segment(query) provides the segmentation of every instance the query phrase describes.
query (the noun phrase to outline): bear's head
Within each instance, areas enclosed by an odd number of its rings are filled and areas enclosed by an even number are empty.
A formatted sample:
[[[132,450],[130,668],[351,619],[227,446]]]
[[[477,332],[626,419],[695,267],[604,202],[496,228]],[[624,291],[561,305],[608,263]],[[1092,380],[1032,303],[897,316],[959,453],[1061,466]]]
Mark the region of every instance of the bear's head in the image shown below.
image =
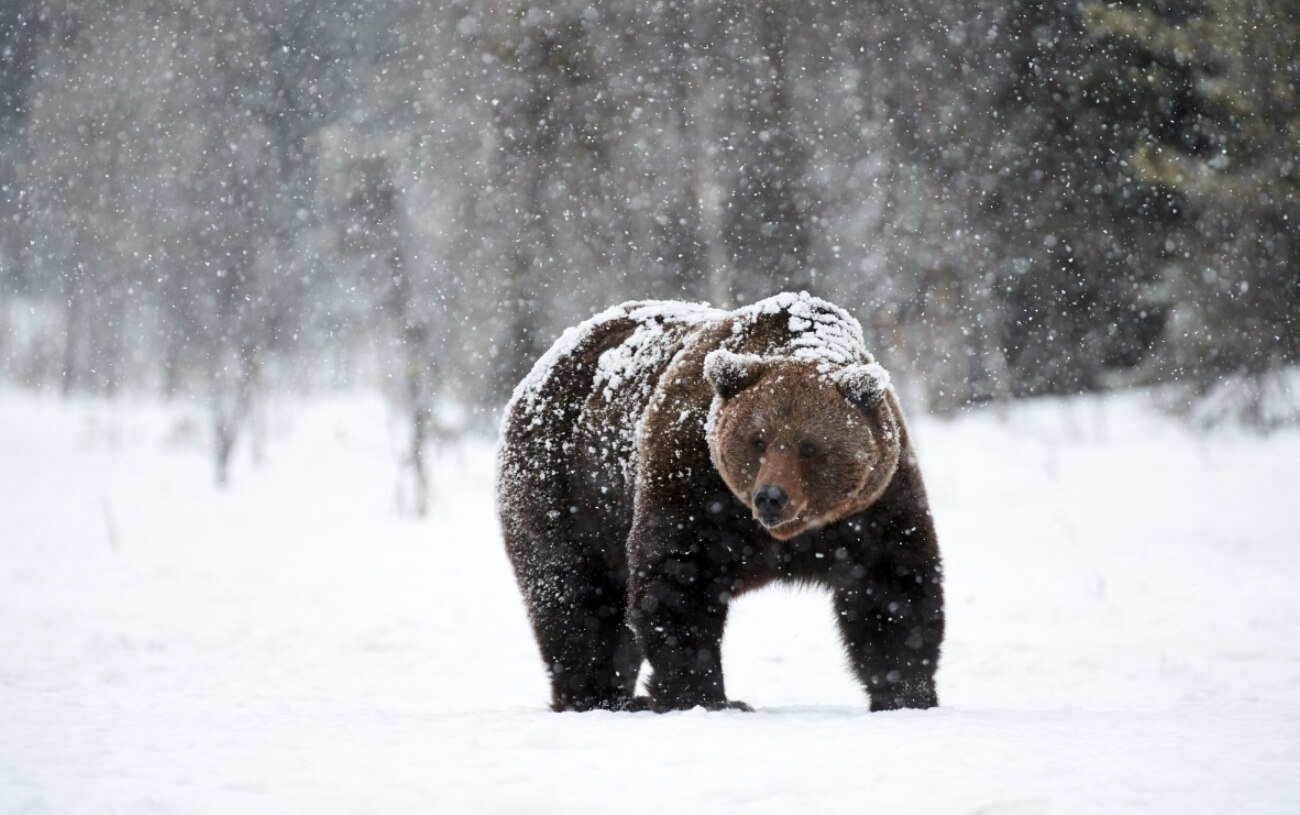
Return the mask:
[[[706,355],[703,374],[716,392],[710,414],[708,438],[712,462],[728,486],[772,537],[783,541],[865,510],[880,497],[896,472],[901,452],[901,428],[887,373],[876,363],[841,366],[797,358],[745,355],[719,349]]]

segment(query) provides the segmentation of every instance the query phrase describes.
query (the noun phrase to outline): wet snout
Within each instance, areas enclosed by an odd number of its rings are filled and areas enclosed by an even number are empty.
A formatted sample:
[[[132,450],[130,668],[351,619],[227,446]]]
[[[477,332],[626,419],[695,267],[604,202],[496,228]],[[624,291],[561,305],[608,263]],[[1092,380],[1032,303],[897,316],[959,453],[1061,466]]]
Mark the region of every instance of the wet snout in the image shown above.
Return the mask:
[[[769,526],[774,525],[779,522],[782,511],[788,503],[788,495],[780,486],[768,484],[757,488],[753,496],[753,503],[755,511],[761,521]]]
[[[755,488],[750,497],[755,518],[770,529],[786,524],[798,517],[806,504],[800,484],[797,460],[778,448],[765,457],[755,480]]]

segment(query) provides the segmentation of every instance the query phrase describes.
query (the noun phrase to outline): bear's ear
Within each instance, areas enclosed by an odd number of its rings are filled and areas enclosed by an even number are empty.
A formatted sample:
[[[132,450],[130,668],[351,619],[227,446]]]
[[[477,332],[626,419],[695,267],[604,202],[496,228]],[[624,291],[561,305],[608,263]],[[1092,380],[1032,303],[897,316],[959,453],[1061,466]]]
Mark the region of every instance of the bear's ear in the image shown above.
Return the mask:
[[[725,399],[731,398],[755,382],[764,369],[766,364],[762,357],[750,354],[738,354],[722,349],[715,349],[705,356],[703,369],[704,377],[712,386],[718,395]]]
[[[859,364],[848,366],[835,373],[832,377],[842,393],[849,401],[865,411],[874,410],[882,401],[887,390],[890,386],[890,376],[882,366],[874,361],[865,365]]]

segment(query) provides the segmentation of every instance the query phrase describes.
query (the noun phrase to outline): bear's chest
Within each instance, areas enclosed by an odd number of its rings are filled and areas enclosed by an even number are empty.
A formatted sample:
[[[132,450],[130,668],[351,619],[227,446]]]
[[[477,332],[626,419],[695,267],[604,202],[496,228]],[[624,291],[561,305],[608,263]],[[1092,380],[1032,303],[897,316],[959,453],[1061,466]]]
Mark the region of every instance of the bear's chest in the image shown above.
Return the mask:
[[[863,561],[870,550],[870,537],[866,525],[858,519],[851,519],[780,542],[760,532],[757,544],[751,547],[754,553],[745,570],[753,580],[824,580]]]

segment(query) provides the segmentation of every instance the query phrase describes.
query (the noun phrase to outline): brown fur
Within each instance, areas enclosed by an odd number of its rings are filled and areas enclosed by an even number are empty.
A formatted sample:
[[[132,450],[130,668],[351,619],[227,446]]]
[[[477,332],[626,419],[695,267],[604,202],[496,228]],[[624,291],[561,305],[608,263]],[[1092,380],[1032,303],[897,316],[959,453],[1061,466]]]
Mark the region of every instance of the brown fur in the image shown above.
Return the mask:
[[[815,364],[786,359],[771,363],[755,382],[732,398],[719,418],[716,433],[721,442],[712,446],[712,462],[733,493],[753,511],[752,497],[758,485],[775,485],[790,497],[779,524],[766,529],[774,538],[783,541],[865,509],[878,499],[897,469],[900,452],[896,404],[887,402],[872,408],[867,415],[844,398],[836,386],[818,372]]]
[[[850,665],[869,692],[873,709],[937,704],[933,680],[943,626],[939,552],[922,482],[896,397],[888,388],[875,397],[836,378],[871,362],[853,320],[823,301],[787,295],[739,312],[697,312],[684,319],[665,304],[626,304],[587,324],[560,343],[515,395],[503,426],[499,501],[503,533],[552,682],[555,709],[727,707],[719,651],[729,600],[775,579],[818,583],[831,590]],[[803,353],[812,330],[799,331],[807,316],[834,336],[849,336],[852,358]],[[779,488],[789,500],[770,526],[755,515],[754,491],[764,484]],[[714,368],[715,384],[704,375],[707,354],[724,348],[744,364]],[[648,702],[631,696],[643,657],[653,668]]]

